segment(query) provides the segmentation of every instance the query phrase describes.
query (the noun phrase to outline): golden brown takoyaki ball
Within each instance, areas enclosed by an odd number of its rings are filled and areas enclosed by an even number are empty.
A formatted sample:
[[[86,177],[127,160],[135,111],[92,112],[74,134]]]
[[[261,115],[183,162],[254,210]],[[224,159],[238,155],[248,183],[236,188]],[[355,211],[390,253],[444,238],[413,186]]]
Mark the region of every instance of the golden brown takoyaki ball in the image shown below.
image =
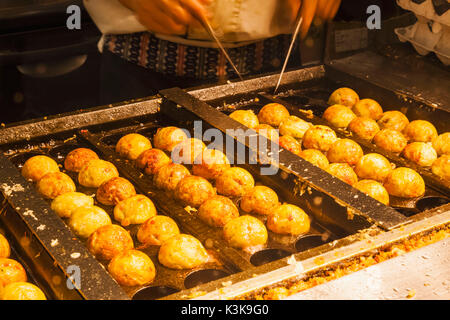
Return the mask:
[[[353,90],[349,88],[344,87],[336,90],[331,94],[328,100],[328,105],[340,104],[345,106],[351,108],[359,101],[359,97],[357,93]]]
[[[243,249],[256,246],[264,245],[267,243],[268,235],[267,230],[263,222],[259,220],[259,219],[249,215],[244,215],[230,221],[224,226],[223,230],[223,234],[224,238],[230,246],[237,248]]]
[[[133,160],[137,159],[140,154],[146,150],[151,149],[152,147],[150,140],[144,136],[140,134],[135,133],[131,133],[126,135],[119,139],[116,145],[115,149],[117,153],[121,156],[128,159]]]
[[[174,163],[183,164],[193,164],[197,156],[203,152],[206,147],[204,143],[200,140],[195,138],[190,138],[176,145],[173,149],[171,154],[171,158]]]
[[[381,130],[382,129],[390,129],[400,131],[400,132],[404,130],[409,123],[408,119],[403,113],[399,111],[394,110],[392,111],[388,111],[384,112],[382,116],[378,120],[377,122]]]
[[[138,250],[130,249],[131,250],[124,251],[114,256],[108,265],[108,270],[112,276],[120,285],[127,286],[140,286],[148,284],[152,282],[156,275],[156,269],[151,259],[144,253]]]
[[[442,155],[450,155],[450,132],[446,132],[433,139],[432,143],[433,147],[436,151],[439,156]]]
[[[279,205],[279,200],[277,195],[275,191],[268,187],[264,186],[256,186],[246,193],[241,199],[240,206],[243,211],[247,213],[254,213],[262,215],[267,215],[271,214],[274,209]]]
[[[185,177],[190,175],[189,170],[184,166],[180,164],[173,163],[169,163],[160,168],[155,174],[153,178],[153,181],[157,188],[158,188],[170,191],[174,191],[178,183]]]
[[[27,275],[25,270],[23,266],[17,261],[12,259],[6,258],[0,258],[0,288],[6,286],[11,283],[18,282],[27,282]]]
[[[96,196],[98,202],[105,205],[115,205],[121,201],[136,195],[135,189],[132,183],[126,179],[121,177],[115,177],[105,182],[97,189]]]
[[[450,181],[450,155],[443,155],[440,157],[433,163],[432,168],[432,172],[436,175],[445,180]]]
[[[302,209],[297,206],[290,204],[282,204],[275,209],[272,214],[269,215],[267,221],[267,228],[271,231],[278,234],[299,235],[308,232],[310,228],[310,221],[308,215]]]
[[[41,155],[37,155],[30,158],[25,162],[21,170],[21,174],[25,179],[34,181],[35,182],[39,181],[42,177],[48,173],[59,172],[60,170],[57,163],[52,158],[45,156]]]
[[[190,269],[195,268],[205,263],[209,260],[209,256],[201,242],[193,236],[185,234],[178,234],[163,242],[160,248],[158,255],[159,262],[166,267],[173,269]]]
[[[376,134],[380,131],[380,129],[376,121],[370,118],[364,117],[358,117],[353,120],[350,123],[348,127],[349,130],[358,137],[365,140],[371,141]]]
[[[139,228],[137,233],[137,237],[138,241],[146,245],[155,245],[159,246],[165,241],[173,236],[180,234],[179,228],[175,221],[171,217],[161,215],[157,215],[152,217],[143,223]]]
[[[254,128],[254,130],[259,134],[274,142],[278,142],[279,137],[279,133],[278,130],[267,124],[261,124]]]
[[[256,115],[253,111],[254,110],[237,110],[233,112],[230,115],[231,118],[249,128],[253,129],[259,125],[259,121],[257,116]]]
[[[307,130],[303,138],[303,146],[307,149],[315,149],[326,152],[338,139],[335,132],[327,126],[320,125],[316,125]]]
[[[76,209],[80,207],[89,207],[94,205],[94,199],[86,194],[78,192],[69,192],[61,195],[57,197],[52,201],[51,206],[52,210],[56,212],[60,217],[65,218],[69,218]]]
[[[9,243],[5,237],[1,234],[0,235],[0,258],[7,258],[9,257],[11,252]]]
[[[381,155],[376,153],[369,153],[360,158],[358,162],[355,167],[355,172],[359,178],[364,179],[375,180],[379,182],[383,182],[392,170],[392,166],[388,159]]]
[[[242,168],[238,167],[231,167],[226,170],[216,179],[216,183],[215,185],[218,193],[225,196],[234,197],[238,197],[242,196],[254,187],[255,183],[253,176],[246,170]]]
[[[298,155],[300,154],[302,150],[301,147],[301,143],[296,139],[291,136],[287,135],[284,135],[279,138],[278,142],[281,147],[293,153]]]
[[[431,166],[437,158],[437,154],[434,148],[429,143],[421,142],[413,142],[408,144],[403,151],[403,156],[408,159],[414,162],[420,166]]]
[[[261,124],[266,124],[270,125],[274,127],[279,127],[282,122],[290,116],[289,111],[282,105],[278,103],[269,103],[260,110],[258,114],[258,119]]]
[[[74,172],[78,172],[87,164],[92,160],[96,160],[100,158],[98,156],[93,150],[86,148],[77,148],[68,153],[66,157],[64,162],[64,166],[66,170]]]
[[[115,224],[109,224],[111,225],[106,225],[99,228],[92,233],[88,239],[87,243],[87,247],[90,252],[97,258],[101,260],[111,260],[113,257],[121,252],[134,248],[134,244],[129,232],[120,226]]]
[[[373,198],[386,205],[389,205],[389,195],[388,193],[382,184],[374,180],[360,180],[353,186],[356,188]]]
[[[0,300],[24,300],[22,301],[28,300],[32,301],[33,300],[47,300],[45,295],[42,290],[33,284],[26,282],[15,282],[4,287],[0,294]]]
[[[423,178],[417,172],[412,169],[404,167],[400,167],[391,171],[391,172],[386,179],[384,186],[389,194],[393,196],[401,197],[406,198],[413,198],[421,196],[425,193],[425,184]]]
[[[153,139],[154,147],[166,151],[171,152],[176,145],[185,140],[188,139],[187,133],[183,130],[178,127],[171,126],[158,129]]]
[[[327,170],[329,166],[329,162],[327,158],[321,151],[314,149],[305,149],[300,153],[300,157],[301,157],[307,161],[320,168],[324,170]]]
[[[90,207],[80,207],[74,211],[70,217],[68,224],[77,236],[84,238],[88,238],[95,230],[103,226],[111,224],[111,219],[109,215],[101,208],[97,206],[92,206]]]
[[[204,149],[202,153],[198,155],[196,159],[192,168],[193,170],[193,174],[204,178],[210,180],[214,180],[223,173],[226,169],[230,168],[230,163],[227,157],[224,153],[219,150],[206,148],[208,149]]]
[[[410,122],[404,130],[404,134],[409,141],[420,142],[432,142],[438,135],[437,131],[433,124],[427,121],[423,120],[415,120]]]
[[[326,109],[322,117],[332,125],[339,128],[347,128],[351,121],[357,117],[350,108],[343,105],[336,104],[331,106]]]
[[[352,140],[348,139],[340,139],[333,144],[328,151],[327,156],[329,162],[334,163],[338,162],[343,163],[347,163],[352,166],[356,164],[363,155],[363,151],[361,147],[357,143]]]
[[[387,151],[394,153],[401,153],[408,143],[408,141],[404,135],[400,132],[395,130],[389,129],[382,129],[377,133],[373,139],[373,143],[380,148]]]
[[[157,213],[155,206],[152,201],[147,197],[143,195],[139,194],[121,201],[114,208],[114,219],[119,222],[120,222],[122,226],[127,226],[131,224],[139,224],[143,223],[150,218],[156,215]]]
[[[327,171],[334,176],[347,183],[348,184],[353,185],[358,182],[358,178],[356,174],[350,165],[346,163],[331,163],[329,166]]]
[[[169,156],[163,151],[159,149],[153,148],[143,152],[137,159],[136,162],[137,167],[144,171],[146,174],[151,175],[155,174],[161,167],[168,164],[172,162]]]
[[[228,197],[217,195],[212,197],[207,200],[199,207],[198,212],[198,217],[210,226],[215,227],[223,227],[226,223],[235,218],[239,217],[239,211],[233,202]]]
[[[97,188],[104,182],[109,180],[114,177],[118,177],[119,173],[116,167],[110,162],[100,159],[96,159],[98,160],[93,160],[83,167],[78,174],[78,182],[83,186],[88,187]]]
[[[175,197],[179,199],[185,205],[186,205],[198,208],[201,204],[212,196],[216,195],[216,191],[209,181],[204,178],[197,176],[187,176],[180,181],[177,186],[175,190]]]
[[[378,102],[372,99],[362,99],[356,103],[353,107],[352,109],[355,114],[359,117],[366,117],[370,118],[374,120],[378,120],[382,116],[383,112],[382,108]]]
[[[303,137],[305,133],[312,125],[311,123],[307,122],[296,116],[290,116],[284,120],[280,125],[279,130],[281,135],[288,135],[298,139],[304,138]]]
[[[65,193],[70,192],[75,192],[76,188],[75,184],[71,178],[67,174],[60,172],[52,172],[45,175],[38,181],[37,186],[38,191],[46,198],[53,199]]]

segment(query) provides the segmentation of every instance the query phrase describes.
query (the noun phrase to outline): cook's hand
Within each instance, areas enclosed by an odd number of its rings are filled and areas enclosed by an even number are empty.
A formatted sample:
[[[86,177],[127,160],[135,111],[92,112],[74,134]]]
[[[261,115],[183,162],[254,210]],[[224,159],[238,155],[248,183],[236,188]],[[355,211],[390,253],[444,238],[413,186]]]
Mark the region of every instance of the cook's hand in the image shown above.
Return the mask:
[[[152,32],[173,35],[181,35],[186,33],[188,26],[193,25],[198,25],[198,17],[206,17],[207,13],[204,6],[210,2],[210,0],[118,0],[124,5],[135,12],[140,22]]]

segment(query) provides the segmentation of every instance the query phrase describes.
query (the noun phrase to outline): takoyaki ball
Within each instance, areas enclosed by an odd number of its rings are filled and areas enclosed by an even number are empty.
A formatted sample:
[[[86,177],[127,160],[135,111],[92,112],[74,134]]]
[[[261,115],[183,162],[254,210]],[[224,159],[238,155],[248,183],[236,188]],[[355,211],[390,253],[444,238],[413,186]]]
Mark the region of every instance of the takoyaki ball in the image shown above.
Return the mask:
[[[60,170],[58,164],[52,158],[45,156],[41,155],[37,155],[30,158],[25,162],[21,170],[21,174],[25,179],[34,181],[35,182],[39,181],[42,177],[48,173],[59,172]]]
[[[358,177],[352,168],[348,163],[331,163],[329,166],[327,171],[332,175],[347,183],[348,184],[353,185],[357,183],[358,181]]]
[[[381,130],[382,129],[390,129],[398,131],[402,131],[406,128],[409,123],[408,119],[402,112],[394,110],[395,111],[387,111],[383,113],[383,115],[379,118],[377,122]]]
[[[408,141],[404,135],[400,132],[392,129],[382,129],[377,133],[373,139],[373,143],[377,146],[386,151],[394,153],[401,153],[408,143]]]
[[[284,135],[279,138],[278,142],[281,147],[293,153],[298,155],[300,154],[302,150],[301,147],[301,143],[296,139],[291,136],[287,135]]]
[[[303,146],[307,149],[315,149],[326,152],[338,139],[335,132],[327,126],[320,125],[316,125],[307,130],[303,138]]]
[[[359,144],[349,139],[340,139],[333,144],[330,148],[327,153],[327,157],[330,163],[334,163],[338,162],[339,163],[347,163],[352,166],[356,164],[363,155],[363,151]]]
[[[109,215],[101,208],[97,206],[93,206],[89,207],[81,207],[75,210],[72,214],[70,218],[68,223],[69,227],[73,230],[76,235],[82,238],[88,238],[94,231],[103,226],[112,224],[111,219]]]
[[[173,269],[191,269],[199,266],[205,263],[209,260],[209,256],[201,242],[193,236],[185,234],[178,234],[168,239],[162,243],[158,255],[159,262],[166,267]]]
[[[388,159],[381,155],[376,153],[370,153],[361,157],[355,166],[355,171],[359,178],[364,179],[374,180],[379,182],[383,182],[392,170],[392,166]]]
[[[361,139],[371,141],[376,134],[380,131],[380,129],[376,121],[370,118],[364,117],[358,117],[353,120],[349,123],[348,129],[354,134]]]
[[[321,151],[314,149],[305,149],[300,153],[300,157],[301,157],[307,161],[320,168],[324,170],[327,170],[329,166],[329,162],[327,158]]]
[[[0,258],[7,258],[9,257],[11,252],[9,243],[5,237],[1,234],[0,235]]]
[[[336,104],[331,106],[326,109],[322,117],[332,125],[338,128],[347,128],[351,121],[357,117],[353,111],[349,108],[343,105]]]
[[[258,114],[258,119],[261,124],[266,124],[270,125],[274,127],[279,127],[282,122],[287,119],[290,115],[288,110],[282,105],[278,103],[269,103],[260,110]]]
[[[349,88],[344,87],[336,90],[331,94],[328,100],[328,105],[340,104],[345,106],[351,108],[359,101],[359,97],[357,93],[353,90]]]
[[[157,215],[152,217],[143,223],[139,228],[137,234],[137,238],[140,243],[147,245],[156,245],[158,246],[168,239],[176,235],[180,234],[179,228],[175,221],[171,217],[161,215]]]
[[[406,146],[403,152],[404,157],[414,162],[420,166],[428,167],[426,166],[432,166],[433,162],[437,159],[437,154],[434,148],[429,143],[421,142],[412,142]]]
[[[450,155],[443,155],[440,157],[433,163],[432,168],[432,172],[436,175],[445,180],[450,181]]]
[[[152,147],[150,140],[144,136],[140,134],[135,133],[131,133],[124,136],[117,142],[115,150],[121,156],[128,159],[133,160],[137,159],[140,154],[146,150],[151,149]]]
[[[433,139],[432,143],[433,147],[436,151],[439,156],[442,155],[450,155],[450,132],[446,132]]]
[[[153,202],[147,197],[143,195],[139,194],[122,201],[117,204],[114,208],[114,219],[119,222],[125,227],[131,224],[139,224],[143,223],[150,218],[157,214],[156,208]]]
[[[159,149],[153,148],[143,152],[137,159],[136,162],[137,167],[144,171],[147,175],[153,175],[163,166],[168,164],[172,162],[169,156],[163,151]]]
[[[129,232],[120,226],[115,224],[111,224],[99,228],[88,238],[87,245],[88,250],[97,258],[101,260],[110,260],[117,254],[124,251],[134,248],[134,244]]]
[[[389,195],[384,186],[380,183],[374,180],[360,180],[353,186],[357,189],[373,198],[386,205],[389,205]]]
[[[356,103],[353,107],[353,112],[359,117],[366,117],[370,118],[374,120],[378,120],[382,116],[383,112],[382,108],[378,102],[372,99],[362,99]]]
[[[176,145],[173,149],[171,154],[171,158],[174,163],[183,164],[193,164],[198,155],[201,154],[206,147],[204,143],[200,140],[195,138],[190,138]]]
[[[310,221],[308,215],[302,209],[297,206],[290,204],[282,204],[275,209],[272,214],[269,215],[267,221],[267,228],[271,231],[278,234],[299,235],[308,232],[310,228]]]
[[[384,186],[390,195],[405,198],[413,198],[421,196],[425,193],[425,184],[423,178],[417,172],[412,169],[404,167],[400,167],[391,171],[391,172],[386,179]]]
[[[404,134],[409,141],[420,142],[432,142],[438,135],[437,131],[433,124],[427,121],[423,120],[415,120],[410,122],[404,130]]]
[[[166,151],[171,152],[176,145],[185,140],[189,138],[188,137],[185,131],[177,127],[170,126],[158,129],[153,139],[154,147]]]
[[[118,177],[119,173],[116,167],[110,162],[100,159],[96,159],[98,160],[93,160],[83,167],[78,174],[78,181],[81,185],[86,187],[97,188],[103,183],[111,179],[111,178]]]
[[[64,166],[66,170],[74,172],[78,172],[86,165],[92,160],[96,160],[99,159],[98,155],[92,150],[87,148],[77,148],[68,153],[66,157],[64,162]]]
[[[237,110],[233,112],[230,115],[231,118],[249,128],[253,129],[259,125],[259,121],[257,116],[256,115],[253,111],[254,110]]]
[[[249,191],[254,187],[255,183],[253,176],[246,170],[242,168],[238,167],[231,167],[224,171],[216,180],[215,186],[218,194],[231,197],[240,197]]]
[[[226,197],[217,195],[210,198],[203,203],[199,208],[197,213],[199,218],[203,221],[210,226],[215,227],[223,227],[226,223],[235,218],[239,217],[239,212],[233,201]]]
[[[11,283],[18,282],[27,282],[27,275],[25,270],[23,266],[17,261],[12,259],[6,258],[0,258],[0,288],[6,286]]]
[[[17,301],[21,300],[23,301],[30,300],[28,301],[39,300],[47,300],[45,295],[42,290],[35,285],[28,282],[15,282],[6,286],[0,293],[0,300],[6,300]]]
[[[75,192],[76,188],[75,184],[71,178],[67,174],[60,172],[52,172],[45,175],[38,181],[37,186],[38,191],[46,198],[53,199],[65,193],[70,192]]]
[[[230,221],[224,226],[223,230],[223,234],[224,238],[230,246],[237,248],[244,249],[250,247],[265,245],[267,243],[268,235],[267,230],[263,222],[257,218],[249,215],[244,215]]]
[[[288,135],[293,137],[299,139],[303,138],[304,135],[307,130],[312,126],[311,123],[307,122],[296,116],[290,116],[284,120],[280,125],[279,130],[281,135]]]
[[[153,181],[157,188],[162,189],[169,191],[174,191],[178,183],[185,177],[190,175],[189,170],[184,166],[180,164],[173,163],[169,163],[161,167],[155,174],[153,178]]]
[[[57,197],[52,201],[51,206],[52,210],[56,212],[61,218],[69,218],[75,210],[81,207],[89,207],[94,205],[94,198],[87,195],[83,193],[77,192],[67,192]]]
[[[259,134],[274,142],[278,142],[279,138],[279,134],[278,130],[274,128],[270,125],[266,124],[261,124],[254,128],[254,130]]]
[[[208,149],[204,149],[202,153],[198,155],[196,159],[192,168],[193,170],[193,174],[204,178],[210,180],[214,180],[223,173],[226,169],[230,168],[230,163],[227,157],[224,153],[219,150],[206,148]]]
[[[179,199],[184,205],[193,207],[197,208],[204,202],[212,196],[216,195],[216,191],[209,181],[202,177],[196,176],[187,176],[180,181],[177,186],[175,190],[175,197]]]
[[[243,211],[247,213],[254,213],[262,215],[267,215],[271,214],[274,209],[279,205],[279,200],[277,195],[275,191],[268,187],[264,186],[256,186],[246,193],[241,199],[240,206]]]
[[[121,201],[136,195],[135,189],[132,183],[126,179],[121,177],[115,177],[105,182],[97,189],[96,196],[98,202],[105,205],[115,205]]]
[[[108,266],[108,270],[111,275],[120,285],[127,286],[140,286],[148,284],[152,282],[156,275],[156,270],[152,260],[144,253],[138,250],[131,249],[119,253],[113,257]]]

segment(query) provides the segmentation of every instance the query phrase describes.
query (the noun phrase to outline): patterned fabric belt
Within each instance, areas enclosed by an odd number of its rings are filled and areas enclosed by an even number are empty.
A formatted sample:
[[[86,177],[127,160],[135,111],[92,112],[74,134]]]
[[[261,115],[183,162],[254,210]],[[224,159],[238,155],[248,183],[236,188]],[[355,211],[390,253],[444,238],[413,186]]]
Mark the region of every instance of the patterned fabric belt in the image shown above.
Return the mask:
[[[105,35],[104,48],[130,62],[167,76],[192,78],[201,80],[220,79],[236,76],[234,71],[227,61],[224,55],[217,49],[183,45],[168,41],[159,39],[147,32],[121,35]],[[236,48],[227,48],[228,53],[240,72],[244,75],[270,71],[279,69],[289,45],[290,35],[282,35]]]

